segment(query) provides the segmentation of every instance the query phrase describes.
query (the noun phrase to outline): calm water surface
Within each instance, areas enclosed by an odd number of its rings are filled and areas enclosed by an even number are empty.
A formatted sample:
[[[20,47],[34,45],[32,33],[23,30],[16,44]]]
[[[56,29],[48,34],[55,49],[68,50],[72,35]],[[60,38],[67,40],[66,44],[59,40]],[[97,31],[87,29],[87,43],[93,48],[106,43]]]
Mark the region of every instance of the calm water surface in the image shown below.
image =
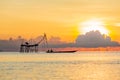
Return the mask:
[[[120,52],[85,52],[67,53],[51,54],[43,53],[45,52],[37,53],[33,53],[27,54],[11,52],[1,52],[0,55],[0,80],[120,80]]]

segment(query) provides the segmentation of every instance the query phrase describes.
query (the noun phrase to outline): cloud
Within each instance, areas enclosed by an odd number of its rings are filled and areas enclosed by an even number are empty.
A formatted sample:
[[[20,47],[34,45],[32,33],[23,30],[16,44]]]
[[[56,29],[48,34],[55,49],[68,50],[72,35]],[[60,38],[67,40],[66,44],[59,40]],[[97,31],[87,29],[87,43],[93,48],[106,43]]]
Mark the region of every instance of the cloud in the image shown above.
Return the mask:
[[[56,37],[52,36],[51,37],[48,41],[49,44],[63,44],[67,42],[63,41],[62,41],[60,37]]]
[[[50,40],[52,42],[53,42],[52,44],[51,42],[51,45],[48,47],[58,48],[73,47],[79,47],[90,48],[105,47],[111,47],[120,46],[120,44],[117,42],[116,41],[112,41],[110,37],[100,33],[99,31],[92,31],[88,32],[84,35],[80,35],[76,38],[75,43],[69,43],[61,42],[61,39],[59,38],[52,38],[53,40],[52,41]],[[55,41],[56,44],[53,45],[54,42],[55,39],[56,43]],[[59,44],[60,43],[62,44]]]
[[[48,47],[51,48],[59,48],[68,47],[68,43],[64,41],[62,41],[60,37],[56,37],[52,36],[51,37],[48,41]]]
[[[102,34],[98,31],[90,31],[83,35],[79,35],[75,40],[75,42],[69,43],[68,43],[64,41],[62,41],[60,37],[55,37],[53,36],[49,38],[51,39],[48,39],[48,47],[51,48],[65,48],[69,47],[73,48],[71,47],[86,48],[90,48],[105,47],[115,47],[120,46],[120,44],[118,42],[114,41],[112,41],[110,37]],[[20,45],[23,41],[25,42],[26,40],[20,37],[16,38],[18,39],[14,39],[10,38],[9,40],[0,40],[0,52],[1,50],[6,51],[19,51]],[[33,39],[31,40],[33,41],[27,40],[31,43],[38,42],[40,39],[41,41],[42,36],[38,36],[37,38]],[[42,46],[42,45],[43,44],[39,45],[39,48],[43,47]]]
[[[0,40],[0,51],[19,51],[20,45],[24,40],[25,42],[25,39],[24,39],[19,36],[17,39],[13,39],[11,38],[8,40]]]
[[[75,46],[78,47],[101,47],[114,46],[119,46],[119,43],[114,41],[111,41],[111,38],[108,36],[102,34],[98,31],[92,31],[88,32],[84,35],[79,35],[76,40],[75,42]]]

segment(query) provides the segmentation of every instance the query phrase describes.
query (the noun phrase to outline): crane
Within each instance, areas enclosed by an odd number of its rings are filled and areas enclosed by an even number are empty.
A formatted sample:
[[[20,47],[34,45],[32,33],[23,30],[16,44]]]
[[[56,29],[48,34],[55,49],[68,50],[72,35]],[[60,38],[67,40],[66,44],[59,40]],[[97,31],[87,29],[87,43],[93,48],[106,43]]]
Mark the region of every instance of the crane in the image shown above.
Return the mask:
[[[29,42],[25,42],[23,45],[23,42],[20,46],[20,52],[28,52],[26,53],[31,52],[38,52],[38,48],[39,44],[43,43],[42,42],[47,45],[48,45],[47,38],[46,34],[44,32],[44,34],[41,39],[41,40],[34,44],[30,44]]]

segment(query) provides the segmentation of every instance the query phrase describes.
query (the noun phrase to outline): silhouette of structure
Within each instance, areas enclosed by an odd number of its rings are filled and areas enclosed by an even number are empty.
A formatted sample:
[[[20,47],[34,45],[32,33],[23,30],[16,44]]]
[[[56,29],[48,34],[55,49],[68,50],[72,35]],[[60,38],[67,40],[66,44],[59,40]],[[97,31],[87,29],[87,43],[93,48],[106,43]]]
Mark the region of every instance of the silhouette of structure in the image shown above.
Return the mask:
[[[30,44],[29,42],[25,42],[23,45],[23,42],[20,46],[20,52],[27,52],[25,53],[32,52],[38,52],[38,47],[40,43],[44,43],[44,45],[47,44],[45,45],[49,44],[47,42],[47,38],[46,34],[44,34],[41,40],[38,42],[34,44]]]

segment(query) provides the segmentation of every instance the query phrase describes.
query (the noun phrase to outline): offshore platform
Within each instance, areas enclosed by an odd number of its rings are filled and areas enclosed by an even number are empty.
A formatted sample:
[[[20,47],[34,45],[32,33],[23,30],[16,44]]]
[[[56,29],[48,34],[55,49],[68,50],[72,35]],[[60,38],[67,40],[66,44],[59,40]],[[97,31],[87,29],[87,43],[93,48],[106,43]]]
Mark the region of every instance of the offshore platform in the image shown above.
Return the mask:
[[[26,52],[24,53],[34,52],[38,52],[38,46],[42,43],[44,43],[44,45],[48,45],[47,41],[47,37],[45,33],[44,34],[41,39],[42,40],[40,40],[36,43],[32,44],[28,42],[22,43],[20,46],[20,52]]]

